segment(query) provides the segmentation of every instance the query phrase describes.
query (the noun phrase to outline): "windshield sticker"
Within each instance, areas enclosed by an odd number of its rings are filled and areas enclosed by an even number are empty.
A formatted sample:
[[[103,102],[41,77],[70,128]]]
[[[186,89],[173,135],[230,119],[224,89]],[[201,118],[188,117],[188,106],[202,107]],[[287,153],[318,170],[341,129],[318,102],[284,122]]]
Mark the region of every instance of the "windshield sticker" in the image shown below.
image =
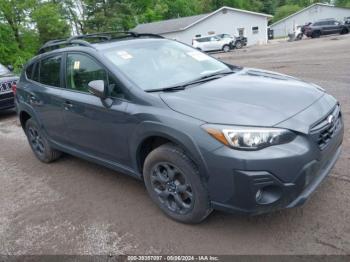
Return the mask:
[[[75,61],[74,64],[74,68],[73,66],[74,70],[79,70],[80,68],[80,61]]]
[[[117,54],[123,59],[128,60],[126,59],[131,59],[134,57],[126,51],[119,51]]]
[[[206,55],[202,53],[197,51],[192,51],[194,52],[188,52],[187,54],[198,61],[204,61],[209,59],[210,58]]]

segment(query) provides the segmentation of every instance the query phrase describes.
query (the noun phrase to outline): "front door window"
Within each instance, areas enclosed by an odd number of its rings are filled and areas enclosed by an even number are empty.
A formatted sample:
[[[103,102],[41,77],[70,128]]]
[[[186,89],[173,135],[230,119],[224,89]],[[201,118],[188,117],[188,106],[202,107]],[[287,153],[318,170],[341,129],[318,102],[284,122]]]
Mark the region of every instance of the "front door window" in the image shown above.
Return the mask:
[[[103,80],[107,85],[107,74],[106,70],[91,58],[85,55],[79,54],[68,54],[67,59],[67,71],[66,75],[67,81],[67,88],[70,89],[83,92],[88,92],[88,82],[96,80]]]

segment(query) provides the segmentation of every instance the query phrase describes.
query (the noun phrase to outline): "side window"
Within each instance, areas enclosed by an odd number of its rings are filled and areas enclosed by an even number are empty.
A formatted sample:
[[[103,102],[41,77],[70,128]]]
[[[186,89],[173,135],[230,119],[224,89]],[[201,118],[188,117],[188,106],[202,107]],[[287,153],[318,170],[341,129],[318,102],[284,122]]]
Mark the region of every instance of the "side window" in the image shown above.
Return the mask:
[[[32,79],[32,76],[35,63],[34,65],[34,63],[32,64],[26,68],[26,76],[28,79]]]
[[[105,69],[103,68],[96,62],[91,58],[85,55],[79,54],[68,54],[67,58],[66,71],[66,78],[67,88],[74,90],[85,92],[88,92],[88,82],[95,80],[103,80],[107,84],[107,74]]]
[[[254,34],[258,34],[259,32],[259,27],[257,26],[253,27],[252,28],[252,33]]]
[[[60,87],[60,75],[61,59],[61,55],[56,56],[43,59],[40,64],[40,80],[39,82],[43,84],[56,87]]]

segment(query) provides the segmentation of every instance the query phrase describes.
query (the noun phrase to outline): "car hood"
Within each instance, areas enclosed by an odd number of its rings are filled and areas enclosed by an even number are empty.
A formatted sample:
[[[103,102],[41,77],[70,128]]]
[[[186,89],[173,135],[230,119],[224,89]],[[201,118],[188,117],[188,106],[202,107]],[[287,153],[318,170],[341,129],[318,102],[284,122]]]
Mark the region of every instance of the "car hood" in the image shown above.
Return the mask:
[[[292,77],[268,71],[250,68],[245,68],[234,74],[230,75],[195,86],[190,87],[183,91],[167,93],[161,93],[161,99],[172,109],[178,112],[198,119],[208,123],[219,124],[251,126],[274,126],[292,117],[307,108],[321,98],[325,94],[324,90],[316,85],[305,82]]]

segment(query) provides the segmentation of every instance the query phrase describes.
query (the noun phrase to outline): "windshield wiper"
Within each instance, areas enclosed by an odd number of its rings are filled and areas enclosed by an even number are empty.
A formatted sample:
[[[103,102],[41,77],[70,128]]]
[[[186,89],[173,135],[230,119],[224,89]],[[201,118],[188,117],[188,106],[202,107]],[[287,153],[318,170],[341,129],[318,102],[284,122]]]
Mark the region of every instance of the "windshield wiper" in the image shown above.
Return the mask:
[[[174,86],[163,88],[156,89],[144,90],[147,92],[161,92],[159,91],[167,92],[167,91],[169,92],[174,91],[183,90],[187,87],[183,86],[179,85],[180,86]]]
[[[159,91],[167,92],[183,90],[187,87],[191,85],[200,83],[216,79],[229,74],[233,74],[235,72],[233,71],[229,71],[227,72],[218,72],[206,75],[191,81],[178,85],[162,88],[156,89],[146,90],[146,92],[161,92]]]

